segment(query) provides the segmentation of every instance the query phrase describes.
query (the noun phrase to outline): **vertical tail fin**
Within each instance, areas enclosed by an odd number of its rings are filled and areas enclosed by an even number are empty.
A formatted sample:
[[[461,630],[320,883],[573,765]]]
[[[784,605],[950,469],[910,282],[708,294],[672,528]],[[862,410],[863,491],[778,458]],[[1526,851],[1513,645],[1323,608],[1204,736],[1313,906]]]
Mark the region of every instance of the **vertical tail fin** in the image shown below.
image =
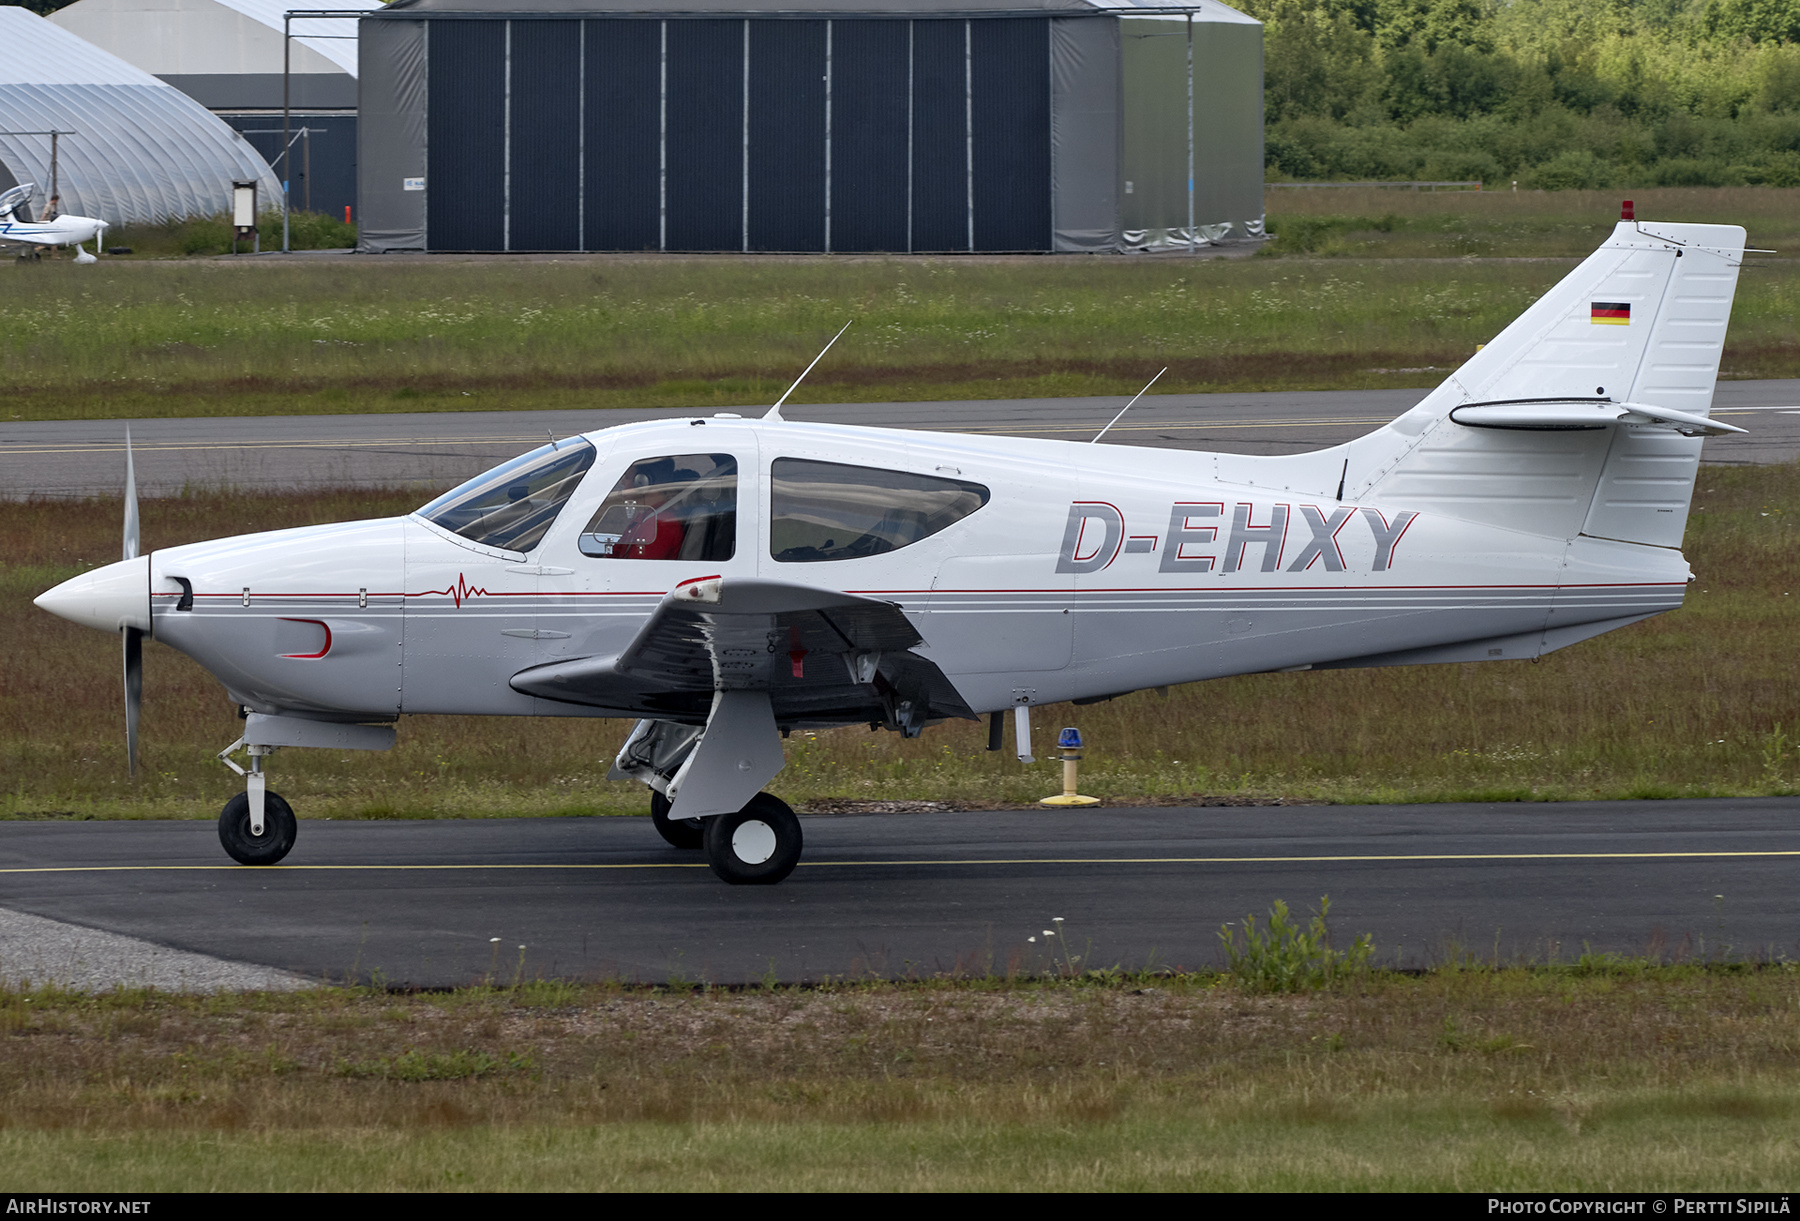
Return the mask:
[[[1581,430],[1469,427],[1455,423],[1449,413],[1466,404],[1534,400],[1636,403],[1704,416],[1709,413],[1745,240],[1741,227],[1621,221],[1607,241],[1411,411],[1349,446],[1348,481],[1352,497],[1406,502],[1409,507],[1566,538],[1581,534],[1678,547],[1685,522],[1701,441],[1660,427],[1616,422]]]

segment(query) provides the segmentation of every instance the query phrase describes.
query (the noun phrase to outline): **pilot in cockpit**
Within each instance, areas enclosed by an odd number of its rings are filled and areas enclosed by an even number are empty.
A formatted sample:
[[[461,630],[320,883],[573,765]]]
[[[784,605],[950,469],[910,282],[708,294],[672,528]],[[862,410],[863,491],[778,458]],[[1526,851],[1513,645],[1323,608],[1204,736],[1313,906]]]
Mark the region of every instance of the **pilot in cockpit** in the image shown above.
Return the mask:
[[[736,462],[729,453],[660,456],[633,462],[610,491],[579,538],[579,548],[584,555],[617,559],[654,559],[720,562],[731,558],[735,549]]]
[[[683,516],[671,502],[675,493],[693,483],[697,476],[692,470],[675,470],[672,459],[664,458],[637,464],[632,479],[636,494],[635,498],[641,510],[613,550],[614,557],[637,559],[672,559],[679,558],[687,531]]]

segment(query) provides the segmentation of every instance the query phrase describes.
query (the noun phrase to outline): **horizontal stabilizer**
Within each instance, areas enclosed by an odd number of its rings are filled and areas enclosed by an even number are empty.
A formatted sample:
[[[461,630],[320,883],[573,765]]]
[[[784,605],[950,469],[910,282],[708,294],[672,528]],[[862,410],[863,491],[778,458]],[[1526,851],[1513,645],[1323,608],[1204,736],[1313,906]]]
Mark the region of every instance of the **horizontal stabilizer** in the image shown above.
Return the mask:
[[[1674,408],[1593,400],[1486,403],[1464,405],[1451,409],[1450,418],[1456,423],[1472,427],[1542,431],[1599,429],[1618,423],[1666,427],[1685,436],[1716,436],[1747,433],[1746,429]]]

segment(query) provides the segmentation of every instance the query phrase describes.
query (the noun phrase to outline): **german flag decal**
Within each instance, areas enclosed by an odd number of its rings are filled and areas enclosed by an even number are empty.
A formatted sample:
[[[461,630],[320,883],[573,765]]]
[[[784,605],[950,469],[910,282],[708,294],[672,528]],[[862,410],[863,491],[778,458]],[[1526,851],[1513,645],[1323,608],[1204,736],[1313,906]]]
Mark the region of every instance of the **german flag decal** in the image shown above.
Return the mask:
[[[1630,303],[1608,302],[1592,302],[1591,307],[1591,324],[1622,325],[1630,325]]]

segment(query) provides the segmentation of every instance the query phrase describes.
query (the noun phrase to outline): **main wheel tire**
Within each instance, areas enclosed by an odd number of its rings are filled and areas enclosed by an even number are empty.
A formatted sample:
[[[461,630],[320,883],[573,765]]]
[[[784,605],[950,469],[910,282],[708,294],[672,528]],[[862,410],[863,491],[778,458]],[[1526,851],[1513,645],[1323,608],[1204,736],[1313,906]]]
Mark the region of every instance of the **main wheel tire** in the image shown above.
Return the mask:
[[[668,815],[673,804],[662,793],[651,790],[651,817],[655,829],[667,843],[678,849],[690,850],[703,848],[705,840],[705,820],[700,818],[671,820]]]
[[[248,794],[239,793],[226,803],[219,818],[219,836],[226,853],[241,864],[259,866],[274,865],[286,856],[293,846],[297,835],[297,820],[289,804],[276,793],[266,791],[264,805],[264,829],[261,837],[251,834]]]
[[[760,793],[738,811],[706,819],[705,844],[709,865],[716,876],[727,883],[772,885],[786,878],[796,866],[802,853],[802,832],[797,818],[786,803],[767,793]]]

